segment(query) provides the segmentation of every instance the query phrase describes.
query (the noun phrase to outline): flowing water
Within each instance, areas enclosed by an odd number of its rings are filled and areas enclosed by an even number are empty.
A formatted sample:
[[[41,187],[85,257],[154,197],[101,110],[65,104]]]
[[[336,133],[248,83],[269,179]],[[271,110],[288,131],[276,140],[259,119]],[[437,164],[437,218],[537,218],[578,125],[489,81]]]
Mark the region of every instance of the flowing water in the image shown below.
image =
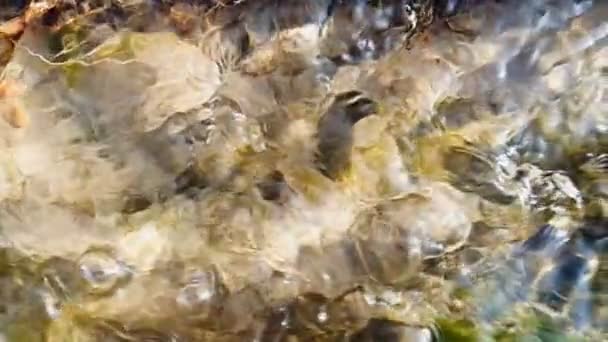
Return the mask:
[[[338,1],[326,0],[157,1],[153,0],[72,1],[0,1],[0,341],[602,341],[608,339],[608,2],[599,0],[437,0]]]

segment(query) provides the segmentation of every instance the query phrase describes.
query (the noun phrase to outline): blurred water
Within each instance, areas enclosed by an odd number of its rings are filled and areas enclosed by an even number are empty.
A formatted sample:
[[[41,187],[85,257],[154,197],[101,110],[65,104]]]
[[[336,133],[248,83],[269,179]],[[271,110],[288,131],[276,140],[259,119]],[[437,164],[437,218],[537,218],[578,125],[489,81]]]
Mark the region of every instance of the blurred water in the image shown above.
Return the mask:
[[[0,45],[12,50],[6,65],[0,66],[0,300],[0,340],[13,341],[432,341],[506,341],[574,339],[601,341],[608,331],[608,164],[608,20],[608,3],[596,0],[470,1],[235,1],[223,7],[206,2],[134,0],[111,6],[84,3],[48,8],[44,2],[30,6],[25,32],[7,39],[0,26]]]

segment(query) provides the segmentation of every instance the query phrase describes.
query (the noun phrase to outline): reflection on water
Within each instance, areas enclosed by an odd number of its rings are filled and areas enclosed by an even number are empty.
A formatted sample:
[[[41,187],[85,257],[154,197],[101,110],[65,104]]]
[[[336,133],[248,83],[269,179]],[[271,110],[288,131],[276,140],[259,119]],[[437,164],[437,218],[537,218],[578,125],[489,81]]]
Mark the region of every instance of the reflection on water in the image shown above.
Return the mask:
[[[468,1],[393,0],[389,1],[153,1],[136,0],[112,2],[23,2],[0,5],[0,188],[0,341],[506,341],[601,341],[608,336],[608,3],[598,0]]]

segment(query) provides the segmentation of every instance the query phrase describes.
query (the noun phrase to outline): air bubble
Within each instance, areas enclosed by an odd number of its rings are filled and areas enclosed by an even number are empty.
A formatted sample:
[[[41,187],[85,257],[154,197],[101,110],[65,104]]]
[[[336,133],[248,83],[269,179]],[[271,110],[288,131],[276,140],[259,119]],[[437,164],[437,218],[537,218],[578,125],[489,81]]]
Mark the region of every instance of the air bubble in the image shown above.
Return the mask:
[[[116,260],[107,252],[103,251],[89,251],[82,256],[79,262],[80,272],[85,281],[91,293],[98,294],[105,294],[113,290],[117,285],[128,278],[129,274],[127,267]]]
[[[181,288],[177,296],[176,301],[180,307],[191,310],[198,309],[204,309],[208,308],[208,305],[212,303],[217,294],[217,280],[215,274],[212,272],[202,272],[194,275],[186,285]]]

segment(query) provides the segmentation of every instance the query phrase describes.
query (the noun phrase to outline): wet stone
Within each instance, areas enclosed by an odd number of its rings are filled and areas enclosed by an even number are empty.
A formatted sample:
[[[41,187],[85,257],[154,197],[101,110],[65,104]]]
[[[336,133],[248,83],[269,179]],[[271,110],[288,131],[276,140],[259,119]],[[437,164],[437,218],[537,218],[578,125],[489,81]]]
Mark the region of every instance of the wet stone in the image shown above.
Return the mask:
[[[379,341],[396,342],[429,342],[433,341],[431,332],[429,329],[422,327],[407,326],[407,325],[397,322],[381,319],[371,319],[366,327],[349,338],[349,342],[375,342]]]

